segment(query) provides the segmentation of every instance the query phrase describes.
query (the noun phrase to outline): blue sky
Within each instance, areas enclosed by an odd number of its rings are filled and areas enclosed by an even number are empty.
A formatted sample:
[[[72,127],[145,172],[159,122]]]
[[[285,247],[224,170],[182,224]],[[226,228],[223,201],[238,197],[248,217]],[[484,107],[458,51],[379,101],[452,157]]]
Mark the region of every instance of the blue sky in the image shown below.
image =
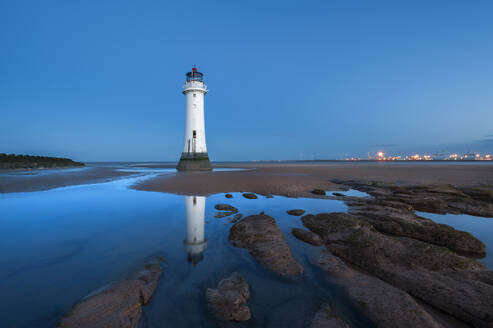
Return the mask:
[[[0,1],[0,152],[64,156],[84,161],[177,161],[183,145],[184,101],[181,89],[187,71],[195,64],[204,73],[210,92],[206,97],[205,110],[208,151],[213,160],[235,160],[341,158],[347,154],[366,156],[367,152],[381,150],[388,152],[493,151],[493,1],[164,1],[22,1]]]

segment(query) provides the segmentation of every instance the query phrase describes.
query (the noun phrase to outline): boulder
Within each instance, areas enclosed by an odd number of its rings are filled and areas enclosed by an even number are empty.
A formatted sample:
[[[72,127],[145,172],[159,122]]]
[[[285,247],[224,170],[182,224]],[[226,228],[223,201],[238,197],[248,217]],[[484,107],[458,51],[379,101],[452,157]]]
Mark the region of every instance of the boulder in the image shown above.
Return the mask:
[[[312,194],[325,196],[326,194],[325,190],[321,189],[313,189],[311,192]]]
[[[264,214],[258,214],[249,216],[238,222],[231,227],[229,234],[229,240],[233,246],[248,249],[250,254],[258,261],[271,270],[282,275],[298,275],[303,273],[303,268],[293,257],[284,237],[273,218]]]
[[[233,198],[233,195],[228,193],[224,195],[226,196],[224,197],[229,198]]]
[[[231,276],[220,281],[217,289],[208,288],[206,292],[206,298],[209,310],[218,320],[237,321],[245,321],[251,319],[251,313],[247,303],[250,294],[247,281],[238,273],[234,272]]]
[[[320,246],[324,244],[323,240],[320,237],[320,236],[310,231],[305,230],[297,228],[293,228],[291,232],[291,234],[300,240],[315,246]]]
[[[291,209],[293,210],[289,210],[288,209],[287,214],[295,216],[300,216],[304,214],[305,212],[305,210],[299,209]]]
[[[162,258],[157,257],[135,272],[127,279],[111,285],[107,287],[94,292],[75,305],[62,319],[58,326],[60,328],[118,328],[123,327],[127,328],[138,327],[142,312],[142,306],[148,303],[157,286],[160,275],[162,271],[161,266]]]

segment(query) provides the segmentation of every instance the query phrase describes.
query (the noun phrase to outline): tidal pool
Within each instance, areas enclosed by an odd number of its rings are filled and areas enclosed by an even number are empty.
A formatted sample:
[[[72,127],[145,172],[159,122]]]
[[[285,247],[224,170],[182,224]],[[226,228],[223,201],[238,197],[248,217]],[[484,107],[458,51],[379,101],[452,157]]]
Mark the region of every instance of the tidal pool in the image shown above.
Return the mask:
[[[321,248],[306,244],[294,238],[290,233],[291,227],[301,227],[300,217],[287,215],[286,210],[301,208],[311,213],[347,211],[343,202],[332,200],[277,197],[269,198],[261,196],[254,200],[246,199],[239,193],[233,193],[233,199],[226,199],[223,193],[210,196],[186,196],[133,190],[127,187],[141,179],[148,178],[158,173],[153,171],[146,175],[121,179],[106,183],[74,186],[38,192],[0,194],[0,289],[2,293],[0,304],[0,316],[4,327],[53,327],[73,304],[95,290],[121,278],[148,257],[157,254],[164,255],[163,273],[157,289],[149,304],[144,307],[143,327],[211,327],[217,325],[207,312],[205,292],[208,287],[216,287],[218,282],[237,270],[248,280],[251,292],[250,305],[253,315],[252,320],[237,325],[243,327],[265,326],[308,327],[314,315],[323,303],[330,303],[335,311],[356,327],[372,326],[345,298],[343,290],[325,275],[313,262]],[[245,249],[234,248],[227,240],[231,225],[226,218],[216,219],[214,204],[225,203],[235,206],[245,216],[263,211],[275,218],[287,241],[295,258],[305,267],[305,274],[300,277],[282,277],[268,270],[254,260]]]
[[[372,197],[370,194],[353,189],[350,189],[346,191],[327,191],[327,192],[330,196],[334,196],[334,193],[342,194],[346,196],[355,197]]]

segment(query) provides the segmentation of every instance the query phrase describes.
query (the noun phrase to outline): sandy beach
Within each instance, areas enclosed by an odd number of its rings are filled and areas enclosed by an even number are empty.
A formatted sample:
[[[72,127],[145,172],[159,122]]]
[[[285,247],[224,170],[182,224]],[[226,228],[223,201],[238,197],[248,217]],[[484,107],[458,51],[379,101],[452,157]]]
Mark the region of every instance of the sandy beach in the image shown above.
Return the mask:
[[[368,180],[390,182],[401,184],[451,184],[461,186],[488,187],[493,185],[493,166],[488,164],[435,164],[419,163],[415,164],[375,163],[366,163],[350,164],[340,163],[318,164],[290,164],[237,163],[226,166],[244,170],[185,173],[157,177],[151,180],[147,180],[135,186],[136,189],[184,194],[207,195],[223,192],[248,191],[263,194],[272,194],[296,197],[309,196],[312,189],[318,188],[328,190],[338,190],[340,186],[331,182],[336,179],[349,180]],[[227,165],[217,165],[222,168]]]
[[[197,172],[160,175],[144,181],[133,187],[134,189],[192,195],[207,195],[224,192],[253,192],[263,194],[283,195],[292,197],[309,196],[312,189],[317,188],[328,190],[337,190],[341,186],[330,182],[336,179],[349,180],[368,180],[390,182],[406,185],[413,184],[450,184],[459,186],[488,187],[493,186],[493,165],[478,163],[471,164],[451,163],[398,163],[233,163],[219,163],[214,166],[220,170],[210,172]],[[113,179],[130,175],[136,173],[120,171],[120,167],[129,167],[129,164],[100,165],[92,164],[86,168],[72,169],[17,171],[0,171],[0,193],[23,192],[43,190],[73,185],[104,182]],[[145,164],[138,167],[151,168],[173,168],[173,165]],[[233,171],[221,170],[225,168],[239,169]]]
[[[100,183],[121,177],[128,176],[135,173],[118,171],[117,166],[102,166],[93,165],[81,168],[44,169],[28,170],[0,170],[0,193],[28,192],[46,190],[62,187],[85,184],[96,183]]]

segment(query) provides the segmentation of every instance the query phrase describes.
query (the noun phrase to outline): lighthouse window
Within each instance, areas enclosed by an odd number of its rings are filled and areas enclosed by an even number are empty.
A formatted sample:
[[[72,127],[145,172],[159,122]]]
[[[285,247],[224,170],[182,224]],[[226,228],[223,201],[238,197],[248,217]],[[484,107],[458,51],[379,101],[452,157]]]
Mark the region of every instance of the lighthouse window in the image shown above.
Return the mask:
[[[195,92],[193,95],[194,99],[196,96]]]

